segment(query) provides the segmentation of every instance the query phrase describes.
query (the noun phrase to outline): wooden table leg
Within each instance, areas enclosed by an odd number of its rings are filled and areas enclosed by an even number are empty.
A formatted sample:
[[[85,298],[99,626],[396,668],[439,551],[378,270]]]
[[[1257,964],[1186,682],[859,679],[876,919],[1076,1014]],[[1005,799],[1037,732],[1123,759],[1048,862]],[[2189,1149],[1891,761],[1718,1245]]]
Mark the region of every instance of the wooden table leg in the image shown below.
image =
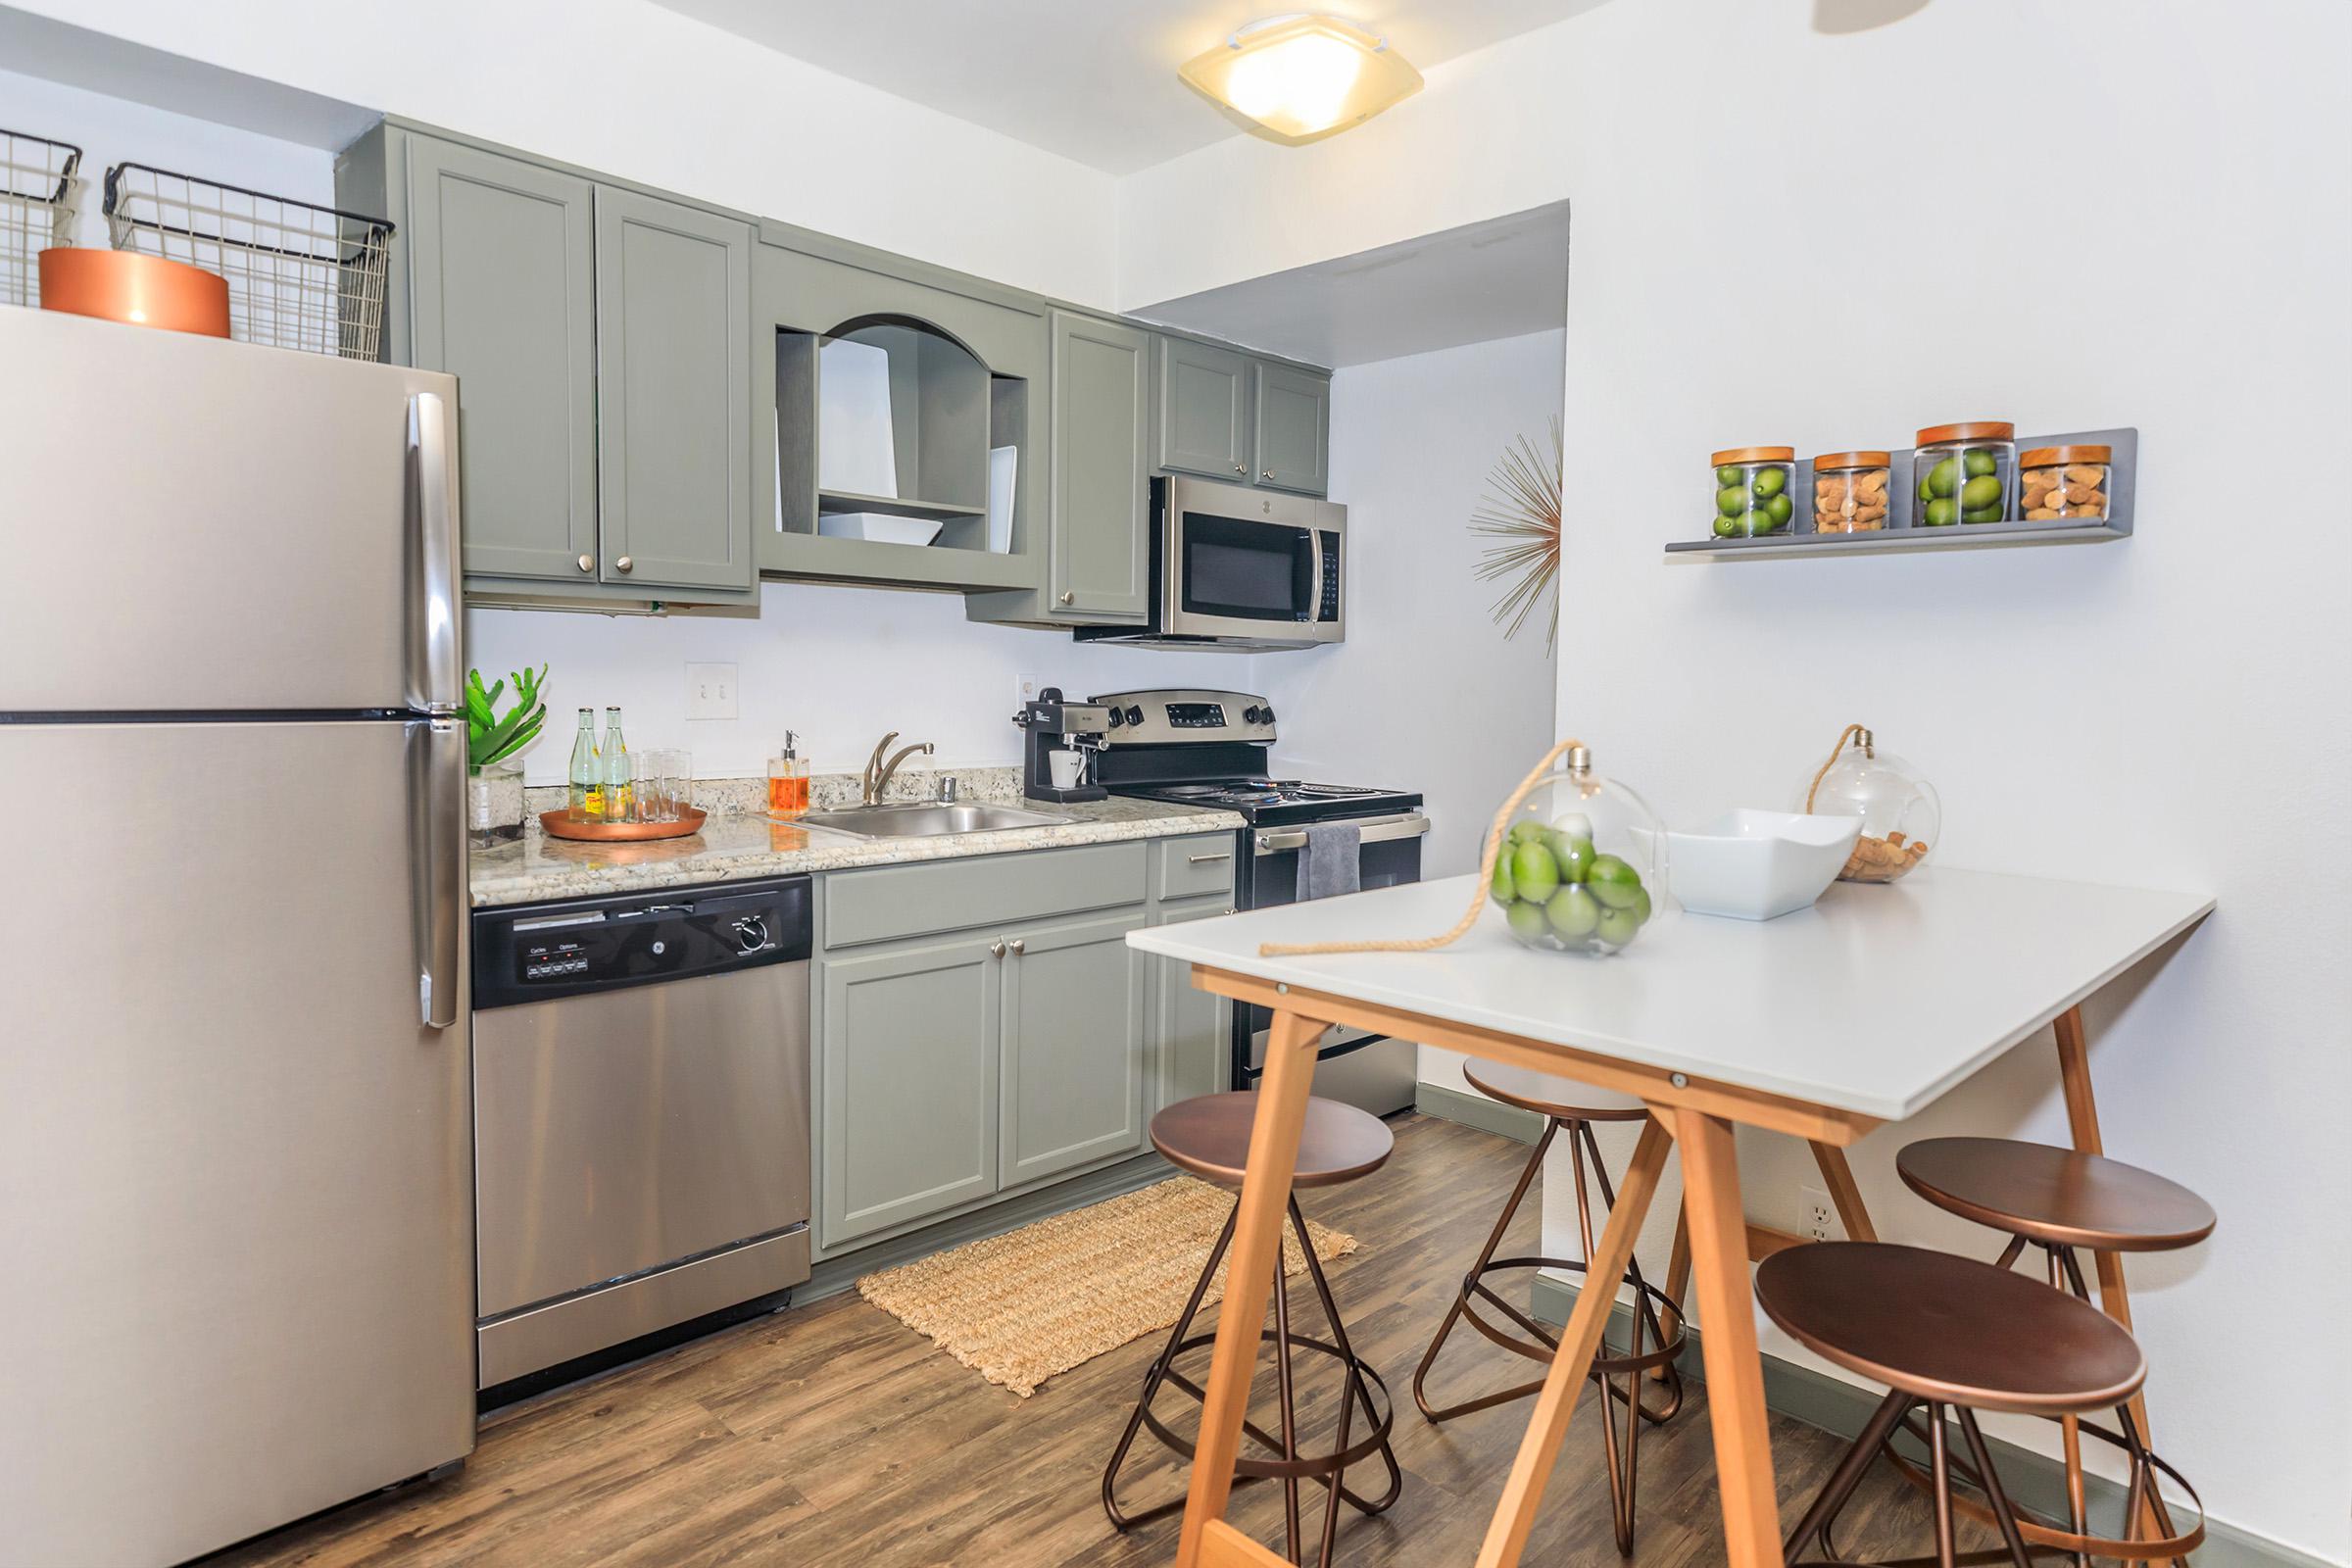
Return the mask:
[[[1675,1111],[1675,1130],[1681,1149],[1708,1402],[1726,1530],[1727,1562],[1734,1568],[1783,1568],[1777,1504],[1733,1127],[1727,1121],[1688,1108]]]
[[[1849,1241],[1875,1243],[1878,1239],[1843,1149],[1813,1140],[1810,1147]]]
[[[1690,1247],[1687,1207],[1678,1207],[1677,1221],[1663,1290],[1672,1308],[1671,1321],[1661,1318],[1661,1328],[1670,1335],[1680,1330],[1687,1321],[1684,1309],[1690,1269]],[[1651,1376],[1654,1381],[1664,1384],[1677,1374],[1671,1365],[1653,1369]]]
[[[1178,1568],[1205,1568],[1204,1544],[1210,1522],[1222,1520],[1231,1487],[1266,1308],[1278,1258],[1315,1063],[1314,1045],[1328,1026],[1296,1013],[1277,1011],[1273,1018],[1227,1269],[1227,1289],[1220,1312],[1177,1557]]]
[[[1645,1124],[1596,1250],[1589,1255],[1583,1285],[1560,1340],[1477,1561],[1478,1568],[1516,1568],[1539,1508],[1542,1495],[1593,1361],[1618,1292],[1612,1287],[1627,1271],[1644,1215],[1657,1187],[1673,1139],[1654,1114]]]
[[[2053,1028],[2073,1144],[2077,1152],[2103,1155],[2103,1143],[2087,1059],[2086,1044],[2080,1005],[2069,1007],[2054,1020]],[[2101,1304],[2109,1316],[2129,1331],[2133,1326],[2122,1256],[2103,1250],[2094,1253]],[[2130,1401],[2143,1446],[2154,1446],[2144,1389]],[[2130,1527],[2136,1529],[2140,1520],[2133,1519]]]

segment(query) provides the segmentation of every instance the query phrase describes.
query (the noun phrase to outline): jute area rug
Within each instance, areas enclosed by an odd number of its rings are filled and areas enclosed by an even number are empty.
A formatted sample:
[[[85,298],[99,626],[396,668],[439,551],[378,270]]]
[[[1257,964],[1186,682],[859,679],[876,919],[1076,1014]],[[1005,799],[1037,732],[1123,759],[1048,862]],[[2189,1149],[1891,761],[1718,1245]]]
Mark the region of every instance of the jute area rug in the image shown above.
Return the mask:
[[[1184,1175],[1144,1189],[858,1279],[859,1294],[996,1384],[1028,1398],[1048,1378],[1175,1322],[1236,1200],[1232,1192]],[[1308,1220],[1318,1259],[1328,1261],[1354,1251],[1357,1239]],[[1298,1275],[1306,1265],[1287,1223],[1284,1232],[1284,1272]],[[1202,1305],[1222,1300],[1227,1266],[1222,1262]]]

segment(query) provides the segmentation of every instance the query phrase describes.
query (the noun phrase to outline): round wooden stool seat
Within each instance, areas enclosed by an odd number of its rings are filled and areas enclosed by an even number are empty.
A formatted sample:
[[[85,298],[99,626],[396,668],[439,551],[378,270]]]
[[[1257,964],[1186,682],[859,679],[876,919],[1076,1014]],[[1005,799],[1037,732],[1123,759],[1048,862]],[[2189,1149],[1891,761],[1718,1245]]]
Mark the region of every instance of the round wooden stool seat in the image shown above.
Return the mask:
[[[1254,1090],[1200,1096],[1165,1107],[1152,1121],[1150,1132],[1153,1147],[1172,1164],[1203,1179],[1235,1188],[1241,1185],[1248,1159],[1258,1096]],[[1293,1185],[1300,1189],[1340,1185],[1372,1173],[1385,1163],[1394,1150],[1394,1134],[1381,1119],[1357,1107],[1319,1098],[1309,1098]]]
[[[1838,1365],[1922,1399],[1990,1410],[2048,1416],[2112,1409],[2135,1393],[2145,1377],[2145,1361],[2132,1335],[2099,1310],[2040,1282],[1977,1260],[1922,1249],[1880,1243],[1821,1243],[1790,1248],[1768,1256],[1756,1271],[1756,1294],[1770,1318],[1799,1342]]]
[[[1593,1122],[1608,1121],[1642,1121],[1649,1112],[1638,1098],[1512,1064],[1478,1059],[1464,1066],[1464,1078],[1475,1088],[1494,1101],[1561,1120]]]
[[[1906,1185],[1929,1202],[1983,1225],[2046,1245],[2113,1251],[2156,1251],[2184,1248],[2202,1241],[2216,1226],[2215,1210],[2193,1192],[2158,1174],[2112,1159],[2066,1149],[2003,1139],[1961,1137],[1917,1142],[1900,1151],[1896,1167]]]

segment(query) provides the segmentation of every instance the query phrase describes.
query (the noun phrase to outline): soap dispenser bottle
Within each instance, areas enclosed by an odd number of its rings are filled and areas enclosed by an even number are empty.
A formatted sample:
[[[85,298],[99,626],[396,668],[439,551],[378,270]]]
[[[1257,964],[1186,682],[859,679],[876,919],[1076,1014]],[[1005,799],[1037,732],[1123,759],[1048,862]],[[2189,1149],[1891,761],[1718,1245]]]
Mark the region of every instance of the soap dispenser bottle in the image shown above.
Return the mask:
[[[770,759],[767,769],[768,816],[781,820],[790,820],[805,816],[809,807],[809,775],[808,762],[797,755],[797,732],[787,731],[786,740],[780,755]]]

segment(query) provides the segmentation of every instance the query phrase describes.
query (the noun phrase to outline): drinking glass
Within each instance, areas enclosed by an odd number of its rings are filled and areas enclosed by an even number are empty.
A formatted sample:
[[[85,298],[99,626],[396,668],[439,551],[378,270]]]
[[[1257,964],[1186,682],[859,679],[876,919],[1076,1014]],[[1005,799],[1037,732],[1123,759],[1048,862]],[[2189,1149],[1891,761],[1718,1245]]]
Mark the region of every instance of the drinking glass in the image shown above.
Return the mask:
[[[694,764],[691,753],[684,750],[672,750],[665,753],[664,779],[671,820],[682,819],[694,806]]]

